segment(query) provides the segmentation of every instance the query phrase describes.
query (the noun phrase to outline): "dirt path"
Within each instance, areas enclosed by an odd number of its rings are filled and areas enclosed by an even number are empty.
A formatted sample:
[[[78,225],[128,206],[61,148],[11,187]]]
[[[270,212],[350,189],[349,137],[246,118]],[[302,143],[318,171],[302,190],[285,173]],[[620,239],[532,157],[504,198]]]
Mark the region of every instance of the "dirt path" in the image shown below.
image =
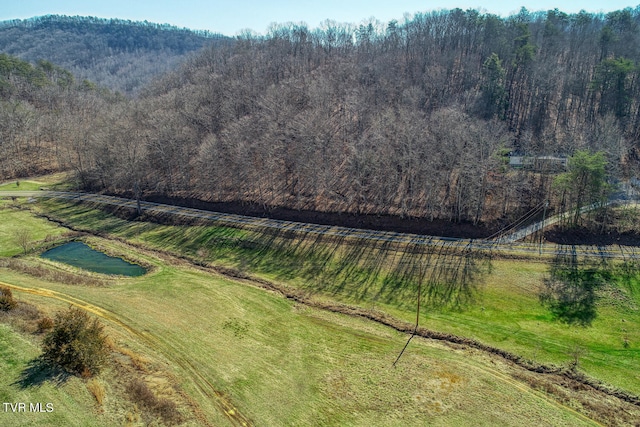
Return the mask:
[[[222,392],[216,390],[209,380],[199,373],[198,369],[192,365],[186,357],[181,356],[179,352],[173,352],[169,355],[160,349],[167,346],[167,342],[147,332],[143,332],[133,328],[118,318],[116,314],[78,298],[60,292],[42,288],[31,288],[0,282],[0,286],[5,286],[17,291],[65,302],[82,309],[123,329],[156,351],[160,352],[170,361],[188,373],[202,395],[210,399],[214,399],[217,405],[233,426],[253,426],[252,422],[238,410]],[[551,405],[595,426],[603,425],[569,407],[532,389],[528,386],[495,369],[466,362],[459,361],[472,370],[480,371],[547,404]]]
[[[19,292],[23,292],[47,298],[54,299],[65,302],[82,309],[118,326],[139,339],[154,350],[157,351],[189,375],[202,395],[209,399],[213,399],[218,407],[234,426],[248,427],[253,425],[249,418],[243,415],[224,394],[216,389],[192,364],[186,357],[181,356],[179,352],[170,352],[162,351],[162,347],[167,346],[171,347],[167,342],[152,334],[140,331],[128,325],[118,318],[116,314],[97,306],[67,294],[43,288],[31,288],[0,282],[0,286],[5,286]]]

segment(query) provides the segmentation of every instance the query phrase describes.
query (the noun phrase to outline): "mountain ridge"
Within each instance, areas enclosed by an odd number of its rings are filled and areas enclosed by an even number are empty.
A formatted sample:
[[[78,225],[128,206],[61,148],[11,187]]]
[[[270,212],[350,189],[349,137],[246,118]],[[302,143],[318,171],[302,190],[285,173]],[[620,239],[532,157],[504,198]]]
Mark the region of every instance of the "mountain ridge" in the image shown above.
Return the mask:
[[[157,76],[175,68],[191,54],[210,44],[229,42],[231,39],[220,34],[205,31],[182,28],[166,24],[82,16],[47,15],[25,19],[7,20],[0,22],[0,51],[33,63],[44,59],[69,70],[80,80],[86,79],[108,88],[132,96]]]

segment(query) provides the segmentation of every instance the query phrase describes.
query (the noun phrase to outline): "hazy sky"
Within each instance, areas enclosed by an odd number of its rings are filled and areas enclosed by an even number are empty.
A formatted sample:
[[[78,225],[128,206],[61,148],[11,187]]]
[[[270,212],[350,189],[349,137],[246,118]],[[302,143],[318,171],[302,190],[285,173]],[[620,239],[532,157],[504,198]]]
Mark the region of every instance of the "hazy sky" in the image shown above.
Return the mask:
[[[372,17],[386,23],[393,19],[402,20],[405,13],[411,13],[454,8],[471,9],[507,16],[518,12],[522,5],[532,12],[557,8],[570,14],[583,10],[590,12],[608,12],[638,5],[626,0],[584,0],[580,1],[570,0],[495,0],[433,0],[427,1],[405,0],[197,0],[0,0],[0,21],[11,19],[22,19],[50,14],[92,16],[164,23],[186,28],[212,31],[232,36],[244,29],[250,29],[263,34],[271,23],[304,22],[313,28],[326,19],[357,24]]]

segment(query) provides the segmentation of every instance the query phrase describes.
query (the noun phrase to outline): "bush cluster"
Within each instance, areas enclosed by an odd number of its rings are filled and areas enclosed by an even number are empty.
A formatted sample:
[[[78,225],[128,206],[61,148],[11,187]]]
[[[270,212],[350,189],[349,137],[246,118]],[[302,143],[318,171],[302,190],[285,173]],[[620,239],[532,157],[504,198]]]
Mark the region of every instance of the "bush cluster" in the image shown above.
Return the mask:
[[[145,382],[139,379],[131,381],[127,388],[129,394],[134,402],[152,412],[163,419],[164,422],[170,425],[181,423],[182,417],[174,401],[164,398],[159,398],[150,390]]]
[[[53,327],[43,340],[43,359],[52,364],[56,365],[69,373],[86,377],[90,377],[98,373],[106,360],[107,353],[106,336],[103,330],[103,326],[95,319],[90,318],[88,314],[80,309],[71,307],[66,311],[56,314]]]
[[[14,309],[17,305],[17,301],[13,297],[11,289],[7,287],[0,287],[0,310],[4,311],[8,311]]]

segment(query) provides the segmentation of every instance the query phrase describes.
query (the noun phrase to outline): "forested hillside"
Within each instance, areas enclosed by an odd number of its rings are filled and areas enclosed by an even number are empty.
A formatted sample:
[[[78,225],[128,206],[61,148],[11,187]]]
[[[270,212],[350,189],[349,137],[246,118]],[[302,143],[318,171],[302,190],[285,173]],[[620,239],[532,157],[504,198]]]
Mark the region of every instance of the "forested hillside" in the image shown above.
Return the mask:
[[[41,60],[35,65],[11,56],[0,53],[0,180],[25,176],[70,168],[78,158],[78,152],[90,136],[90,129],[95,119],[105,108],[106,104],[113,103],[124,104],[123,98],[86,80],[78,82],[69,71],[48,61]]]
[[[605,15],[522,12],[506,19],[462,10],[417,14],[404,22],[372,23],[352,26],[326,22],[319,31],[292,24],[274,26],[266,37],[243,35],[233,45],[208,49],[191,62],[148,89],[126,116],[136,119],[108,128],[94,139],[102,151],[85,162],[85,183],[105,188],[133,188],[219,200],[229,199],[308,209],[448,219],[454,221],[492,221],[535,206],[550,197],[552,176],[535,170],[511,171],[505,164],[504,152],[515,151],[535,155],[570,155],[577,149],[606,152],[610,173],[629,174],[636,165],[640,119],[640,85],[637,65],[640,43],[638,10],[629,9]],[[138,147],[125,150],[122,144]]]
[[[135,93],[155,76],[175,68],[184,60],[185,56],[209,44],[223,42],[228,39],[218,34],[177,28],[169,25],[90,17],[74,17],[50,15],[23,20],[0,21],[0,51],[33,63],[42,59],[52,62],[69,70],[79,79],[88,79],[102,86],[128,94]]]
[[[456,222],[495,224],[512,219],[551,198],[553,208],[560,209],[567,195],[551,184],[561,171],[544,163],[521,169],[509,168],[508,152],[534,156],[570,156],[577,152],[602,154],[611,182],[637,174],[640,120],[640,9],[627,9],[603,15],[584,13],[570,15],[554,10],[542,13],[521,12],[509,18],[458,10],[414,14],[403,22],[343,24],[328,21],[313,31],[302,24],[273,25],[266,36],[243,34],[232,43],[211,45],[178,69],[147,87],[136,100],[107,104],[76,148],[73,165],[84,188],[159,194],[210,200],[252,203],[268,209],[275,207],[446,220]]]

